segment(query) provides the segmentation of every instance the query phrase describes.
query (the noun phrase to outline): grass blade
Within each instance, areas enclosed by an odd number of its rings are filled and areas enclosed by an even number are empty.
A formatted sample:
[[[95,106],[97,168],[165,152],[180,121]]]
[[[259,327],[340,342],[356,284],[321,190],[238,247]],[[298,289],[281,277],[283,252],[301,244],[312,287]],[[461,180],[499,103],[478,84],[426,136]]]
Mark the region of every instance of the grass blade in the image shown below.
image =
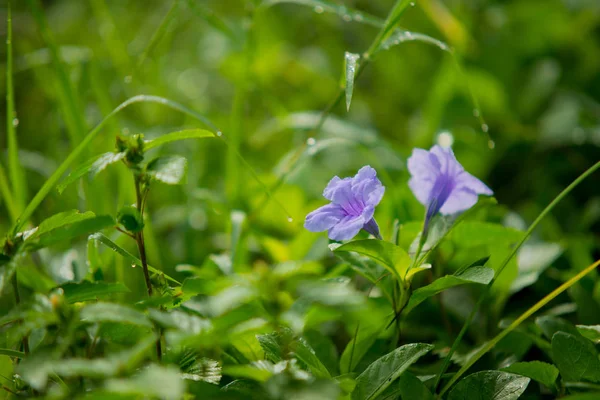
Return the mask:
[[[348,52],[345,52],[345,85],[346,107],[348,112],[350,107],[354,88],[354,81],[357,65],[360,55]]]
[[[6,72],[6,110],[9,174],[12,186],[12,191],[17,214],[21,212],[25,202],[26,194],[26,184],[24,171],[19,161],[19,154],[18,143],[16,135],[16,127],[18,123],[16,116],[14,104],[13,67],[12,34],[12,26],[11,3],[9,0],[7,6],[7,34],[6,41],[7,49]]]
[[[169,10],[154,33],[150,41],[141,55],[138,61],[137,65],[138,69],[141,67],[148,56],[153,50],[160,41],[165,35],[169,26],[169,25],[175,16],[179,5],[179,0],[174,0]]]

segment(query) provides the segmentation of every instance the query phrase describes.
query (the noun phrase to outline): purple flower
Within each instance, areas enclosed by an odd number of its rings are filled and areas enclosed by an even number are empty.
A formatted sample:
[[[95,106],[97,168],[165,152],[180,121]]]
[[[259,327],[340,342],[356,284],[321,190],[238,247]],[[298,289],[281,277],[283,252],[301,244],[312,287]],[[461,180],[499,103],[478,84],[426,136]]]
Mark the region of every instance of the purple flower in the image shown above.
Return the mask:
[[[385,189],[377,177],[374,169],[369,166],[363,166],[354,177],[341,179],[335,175],[324,190],[323,195],[330,203],[308,214],[305,221],[304,227],[310,231],[317,232],[328,230],[328,235],[330,239],[339,241],[351,239],[362,229],[380,239],[379,228],[373,217],[375,208],[382,199]]]
[[[493,192],[482,182],[467,172],[457,160],[450,148],[445,148],[435,145],[428,151],[421,149],[414,149],[411,156],[408,160],[408,168],[411,175],[409,186],[417,199],[427,207],[426,226],[430,219],[438,212],[444,215],[452,214],[464,211],[476,204],[479,194],[492,196]]]

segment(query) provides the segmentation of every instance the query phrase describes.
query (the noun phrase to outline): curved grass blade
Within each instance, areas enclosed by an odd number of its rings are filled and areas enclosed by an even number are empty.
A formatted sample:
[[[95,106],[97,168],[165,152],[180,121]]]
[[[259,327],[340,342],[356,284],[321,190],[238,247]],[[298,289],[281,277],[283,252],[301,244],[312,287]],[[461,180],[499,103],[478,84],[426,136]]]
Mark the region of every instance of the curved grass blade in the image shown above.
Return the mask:
[[[186,129],[188,130],[183,130],[169,133],[152,140],[146,140],[144,146],[144,150],[149,150],[163,145],[169,143],[181,140],[192,139],[198,139],[210,137],[215,137],[214,133],[210,131],[201,129]]]
[[[13,350],[4,348],[0,348],[0,355],[2,355],[14,358],[19,358],[21,359],[25,357],[25,353],[18,351]]]
[[[561,285],[523,313],[513,322],[495,337],[484,345],[479,351],[469,358],[465,364],[450,380],[444,387],[440,393],[440,397],[476,362],[484,355],[494,347],[498,342],[515,329],[524,321],[555,298],[577,282],[600,265],[600,260],[598,260]]]
[[[467,318],[445,359],[441,369],[436,378],[434,385],[434,391],[437,387],[442,377],[449,365],[451,358],[475,316],[497,278],[543,219],[552,211],[555,206],[559,203],[577,186],[600,167],[600,160],[598,162],[585,171],[560,193],[556,197],[538,216],[530,226],[521,239],[502,263],[496,271],[495,277],[489,283],[471,312]],[[450,386],[447,384],[444,391]]]
[[[121,247],[111,240],[105,235],[101,233],[95,233],[97,234],[90,235],[90,239],[95,240],[103,244],[122,256],[129,262],[136,265],[141,266],[142,262],[136,257]],[[181,285],[180,282],[161,271],[155,268],[148,265],[148,269],[152,272],[159,275],[163,275],[167,279],[176,284]]]
[[[417,41],[433,45],[444,51],[448,52],[453,55],[452,49],[444,42],[427,35],[420,33],[397,29],[387,39],[382,42],[375,52],[375,54],[381,51],[388,50],[395,46],[406,42]]]
[[[7,48],[6,69],[6,117],[7,135],[8,155],[9,173],[12,186],[12,190],[17,214],[21,212],[25,204],[26,190],[26,185],[25,174],[19,159],[19,151],[16,133],[16,127],[18,123],[16,116],[14,104],[13,67],[12,28],[11,1],[9,0],[7,4],[7,31],[6,44]]]
[[[345,52],[345,81],[344,88],[345,86],[346,106],[348,112],[350,107],[352,98],[354,86],[354,80],[357,67],[357,63],[360,57],[360,55],[348,52]]]
[[[313,8],[314,11],[319,14],[325,12],[336,14],[346,22],[353,21],[364,23],[371,26],[380,27],[383,25],[383,21],[375,16],[341,5],[335,3],[331,1],[323,0],[266,0],[259,6],[266,8],[279,4],[295,4],[302,5]]]
[[[13,227],[12,232],[14,234],[19,231],[28,220],[36,209],[56,184],[69,167],[89,145],[109,120],[124,109],[133,104],[143,102],[158,103],[189,116],[201,122],[213,130],[215,136],[221,138],[226,145],[228,141],[223,137],[221,132],[209,119],[198,113],[178,103],[162,97],[149,95],[137,95],[126,100],[118,106],[109,114],[93,129],[88,134],[82,141],[67,157],[63,162],[45,182],[17,220]],[[268,197],[273,199],[285,213],[289,216],[285,208],[280,202],[273,198],[272,192],[258,176],[255,171],[239,152],[236,152],[236,156],[241,160],[253,177],[263,187]]]

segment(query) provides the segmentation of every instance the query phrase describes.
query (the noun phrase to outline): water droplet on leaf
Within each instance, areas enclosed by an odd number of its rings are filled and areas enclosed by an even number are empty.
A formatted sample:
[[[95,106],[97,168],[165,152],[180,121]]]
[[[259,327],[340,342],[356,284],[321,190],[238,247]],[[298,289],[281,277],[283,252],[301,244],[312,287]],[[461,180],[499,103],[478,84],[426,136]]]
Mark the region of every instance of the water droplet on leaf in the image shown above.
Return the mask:
[[[287,220],[290,224],[291,223],[293,222],[293,218],[292,217],[288,217]]]
[[[342,17],[344,21],[349,22],[353,19],[352,18],[349,14],[344,14]]]
[[[473,112],[473,116],[477,118],[480,116],[480,111],[478,109],[474,109]]]
[[[17,127],[19,124],[19,120],[16,118],[15,117],[12,121],[12,123],[13,127]]]
[[[132,81],[132,76],[130,75],[128,75],[124,77],[124,81],[126,84],[130,84]]]
[[[489,131],[489,126],[486,124],[482,124],[481,127],[482,131],[486,133]]]
[[[217,131],[216,134],[219,138],[220,137],[222,136],[222,132],[221,131]]]
[[[319,14],[323,13],[324,12],[324,8],[320,6],[315,6],[314,9],[315,12]]]
[[[316,140],[312,137],[309,137],[306,142],[308,146],[312,146],[316,144]]]
[[[488,146],[490,149],[494,149],[495,147],[495,143],[494,141],[490,139],[488,142]]]

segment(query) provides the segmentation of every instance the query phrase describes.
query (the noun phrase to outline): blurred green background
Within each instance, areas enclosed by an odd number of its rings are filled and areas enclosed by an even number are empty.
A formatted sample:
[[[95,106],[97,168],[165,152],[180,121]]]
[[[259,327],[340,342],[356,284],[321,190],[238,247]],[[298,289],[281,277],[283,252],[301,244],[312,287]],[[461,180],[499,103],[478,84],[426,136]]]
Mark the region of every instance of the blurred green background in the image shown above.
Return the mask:
[[[379,31],[353,9],[384,19],[394,2],[390,0],[333,1],[348,11],[341,15],[313,6],[234,0],[73,0],[33,2],[13,0],[14,83],[20,160],[25,167],[26,193],[20,194],[28,201],[88,131],[125,99],[138,94],[152,94],[174,100],[212,119],[231,148],[238,148],[247,166],[219,139],[180,142],[160,149],[161,153],[186,155],[190,164],[186,186],[154,188],[149,194],[147,244],[151,265],[180,277],[180,264],[202,265],[210,254],[229,255],[236,270],[244,271],[287,260],[331,260],[325,235],[306,232],[301,225],[307,212],[324,203],[320,192],[333,175],[350,176],[366,163],[375,167],[388,191],[376,214],[384,236],[389,237],[395,218],[402,222],[422,220],[423,208],[408,191],[405,161],[413,147],[428,148],[442,138],[450,141],[462,165],[492,187],[501,206],[489,218],[523,230],[565,186],[600,158],[600,2],[593,0],[523,0],[513,1],[461,0],[419,0],[403,14],[400,27],[442,40],[454,49],[456,58],[435,46],[417,41],[403,43],[377,55],[357,80],[349,112],[341,101],[319,131],[313,131],[323,110],[337,97],[344,72],[344,52],[364,53]],[[556,284],[562,269],[583,268],[598,258],[600,245],[600,181],[596,175],[582,184],[544,222],[535,239],[561,246],[552,256],[560,257],[548,274],[548,282],[539,281],[541,294]],[[93,179],[71,186],[61,195],[53,190],[33,216],[34,224],[57,212],[73,209],[115,215],[120,207],[134,202],[133,181],[125,166],[117,164]],[[198,122],[158,104],[135,104],[112,118],[78,163],[114,148],[115,136],[142,133],[149,139],[168,132],[201,126]],[[49,276],[58,283],[84,278],[86,271],[84,245],[64,246],[43,253]],[[132,269],[117,257],[104,272],[107,279],[123,280],[138,298],[145,293],[140,269]],[[0,212],[0,231],[7,231],[12,223],[2,201]],[[0,142],[2,164],[7,167],[7,143],[4,125]],[[269,199],[248,166],[273,190],[276,201]],[[0,7],[0,28],[6,37],[6,0]],[[1,120],[5,119],[5,79],[1,79]],[[1,76],[5,75],[6,46],[0,46]],[[0,310],[11,308],[11,295],[0,299]],[[122,236],[119,242],[134,252],[136,247]],[[43,283],[29,283],[23,291],[43,288]]]

